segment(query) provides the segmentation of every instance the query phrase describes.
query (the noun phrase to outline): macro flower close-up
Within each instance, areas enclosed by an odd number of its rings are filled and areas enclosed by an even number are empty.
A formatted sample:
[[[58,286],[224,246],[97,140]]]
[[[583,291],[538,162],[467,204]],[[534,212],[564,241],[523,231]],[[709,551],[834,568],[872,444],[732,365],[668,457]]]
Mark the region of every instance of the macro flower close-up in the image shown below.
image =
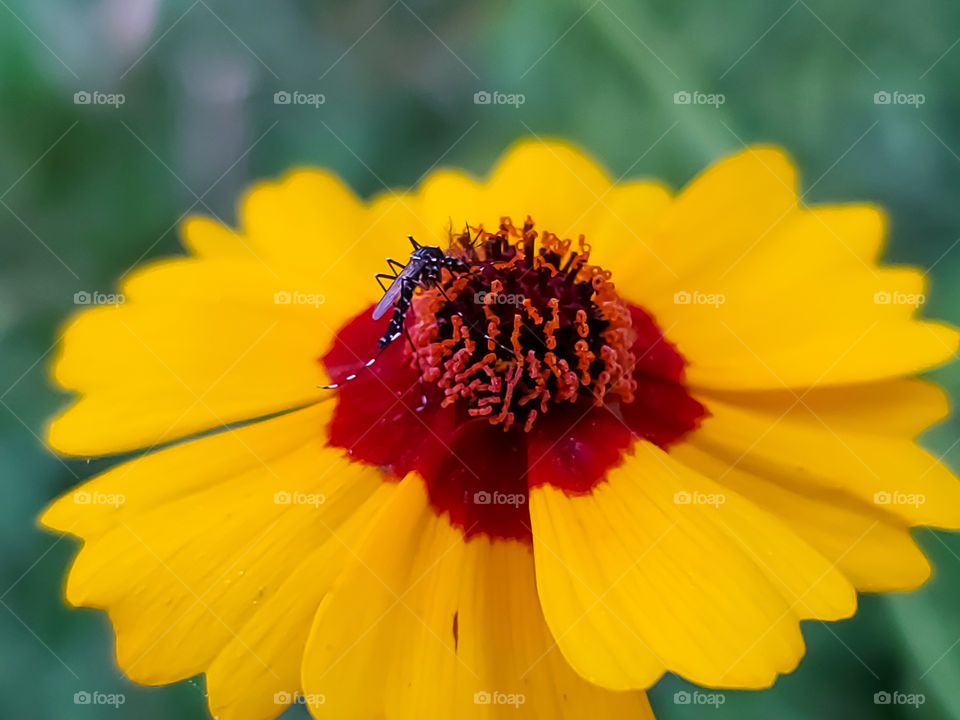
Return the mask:
[[[926,292],[921,272],[877,263],[886,232],[883,211],[866,204],[800,207],[794,164],[780,149],[756,146],[721,160],[676,192],[651,179],[615,180],[588,156],[565,142],[530,139],[512,145],[483,180],[455,170],[436,170],[411,190],[391,190],[364,202],[327,170],[301,169],[251,187],[239,203],[236,229],[206,217],[189,217],[181,228],[186,255],[161,259],[134,270],[118,288],[126,303],[83,311],[70,322],[52,366],[55,381],[78,398],[49,425],[49,443],[62,454],[86,457],[150,448],[69,492],[43,514],[43,525],[84,540],[65,587],[68,602],[107,610],[117,633],[117,661],[132,680],[164,684],[205,672],[211,712],[216,718],[270,719],[301,697],[317,717],[650,717],[645,691],[667,671],[709,688],[764,688],[795,668],[805,650],[799,621],[844,619],[856,612],[857,592],[913,589],[927,578],[931,568],[907,531],[912,526],[960,527],[960,483],[912,438],[947,413],[942,391],[910,376],[947,360],[958,346],[954,329],[914,317],[915,306],[883,300]]]
[[[0,1],[0,720],[960,720],[960,129],[955,78],[960,77],[960,5],[951,2],[575,0],[491,2],[277,0],[268,5],[221,0]]]

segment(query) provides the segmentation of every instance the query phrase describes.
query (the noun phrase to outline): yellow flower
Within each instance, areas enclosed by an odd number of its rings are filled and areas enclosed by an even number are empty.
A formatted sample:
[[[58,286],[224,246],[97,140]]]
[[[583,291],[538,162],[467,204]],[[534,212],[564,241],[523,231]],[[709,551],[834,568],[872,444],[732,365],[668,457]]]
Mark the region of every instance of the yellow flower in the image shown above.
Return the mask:
[[[920,271],[878,266],[886,222],[878,209],[864,205],[806,208],[798,200],[794,167],[778,149],[756,147],[716,164],[675,196],[656,181],[618,182],[569,144],[525,141],[511,149],[484,182],[455,171],[434,171],[420,187],[362,201],[329,172],[305,169],[254,187],[241,203],[238,231],[195,217],[182,228],[188,257],[161,260],[131,274],[121,286],[126,304],[85,310],[67,328],[54,369],[56,382],[79,396],[49,427],[49,443],[62,454],[84,457],[148,449],[56,501],[41,521],[84,540],[65,589],[70,603],[106,609],[116,629],[119,665],[135,681],[156,685],[206,672],[211,711],[219,718],[271,719],[293,701],[338,718],[543,717],[651,717],[644,690],[669,670],[705,686],[761,688],[795,667],[804,650],[799,620],[848,618],[855,611],[856,592],[914,589],[931,571],[907,530],[910,526],[960,527],[960,483],[912,439],[948,411],[940,390],[909,375],[947,360],[958,346],[956,331],[913,318],[925,290]],[[383,293],[370,279],[388,256],[411,262],[391,285],[398,310],[374,321],[370,312]]]

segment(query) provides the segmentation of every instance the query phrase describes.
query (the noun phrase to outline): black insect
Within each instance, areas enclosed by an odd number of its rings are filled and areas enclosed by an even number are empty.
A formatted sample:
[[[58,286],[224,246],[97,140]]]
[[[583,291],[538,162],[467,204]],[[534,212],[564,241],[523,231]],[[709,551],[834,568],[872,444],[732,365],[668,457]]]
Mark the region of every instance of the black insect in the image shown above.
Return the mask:
[[[387,262],[395,274],[377,273],[375,277],[385,293],[373,311],[373,320],[381,318],[393,306],[393,314],[384,334],[377,343],[377,352],[360,370],[345,377],[341,382],[320,387],[324,389],[335,389],[357,377],[363,369],[371,367],[390,344],[404,334],[415,352],[414,346],[405,325],[405,319],[411,305],[413,296],[417,288],[437,288],[446,297],[441,284],[443,269],[451,273],[468,271],[469,267],[462,258],[447,255],[440,247],[420,245],[412,236],[408,237],[414,249],[406,265],[388,257]],[[426,405],[426,397],[422,390],[422,372],[420,376],[421,383],[422,407]],[[389,286],[384,286],[384,280],[390,280]]]
[[[387,347],[404,331],[404,320],[417,287],[431,288],[439,286],[444,268],[450,272],[465,272],[469,269],[465,261],[458,257],[446,255],[440,247],[419,245],[412,236],[408,236],[414,249],[406,266],[390,258],[386,259],[392,270],[399,267],[399,272],[394,275],[378,272],[375,277],[385,293],[373,311],[373,319],[377,320],[385,314],[390,307],[394,306],[394,312],[386,332],[378,342],[378,351],[382,352]],[[383,284],[383,279],[389,279],[392,283],[385,288]]]

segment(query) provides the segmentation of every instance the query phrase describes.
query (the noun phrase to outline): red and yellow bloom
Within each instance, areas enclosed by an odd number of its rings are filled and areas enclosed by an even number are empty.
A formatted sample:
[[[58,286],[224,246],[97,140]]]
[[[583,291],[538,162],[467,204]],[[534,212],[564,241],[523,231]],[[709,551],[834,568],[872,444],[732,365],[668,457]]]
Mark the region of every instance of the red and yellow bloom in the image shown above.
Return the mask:
[[[930,567],[908,533],[911,526],[960,527],[960,483],[912,439],[947,412],[939,389],[909,376],[949,359],[958,345],[954,330],[913,317],[925,283],[916,269],[879,267],[885,220],[873,206],[802,207],[792,167],[778,149],[754,148],[716,164],[676,196],[654,181],[613,182],[593,161],[563,143],[523,142],[509,151],[485,182],[454,171],[433,172],[419,188],[360,201],[331,173],[305,169],[257,186],[243,199],[238,231],[198,217],[183,227],[188,257],[165,260],[133,273],[122,287],[126,305],[85,311],[68,327],[54,370],[56,381],[79,398],[49,426],[50,445],[63,454],[85,456],[150,449],[83,485],[84,497],[123,497],[123,503],[79,503],[68,494],[46,511],[44,524],[85,540],[66,585],[69,602],[107,609],[116,628],[119,665],[137,682],[166,683],[204,672],[215,717],[269,719],[301,692],[317,717],[500,717],[642,716],[650,711],[643,691],[669,670],[706,686],[759,688],[794,668],[804,650],[800,619],[838,620],[855,612],[856,592],[910,589],[925,581]],[[417,293],[400,337],[365,371],[333,392],[317,388],[356,373],[375,352],[386,323],[369,319],[379,291],[369,276],[405,250],[407,234],[462,258],[463,267]]]

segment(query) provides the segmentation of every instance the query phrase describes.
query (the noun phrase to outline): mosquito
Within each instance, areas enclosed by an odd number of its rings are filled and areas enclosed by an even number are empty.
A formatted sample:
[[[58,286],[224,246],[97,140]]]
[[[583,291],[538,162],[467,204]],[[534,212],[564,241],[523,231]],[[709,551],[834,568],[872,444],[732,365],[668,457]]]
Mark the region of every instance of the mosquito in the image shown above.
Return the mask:
[[[378,273],[374,275],[384,294],[371,314],[374,320],[381,319],[393,306],[393,314],[384,334],[378,341],[376,354],[367,361],[361,369],[345,377],[341,382],[319,387],[323,389],[335,389],[356,378],[363,370],[372,366],[380,356],[401,334],[405,335],[416,358],[416,350],[405,324],[406,316],[411,306],[413,296],[417,288],[438,288],[445,298],[447,296],[440,285],[444,268],[451,273],[469,272],[469,265],[461,258],[448,255],[439,247],[422,245],[408,234],[413,249],[408,262],[404,264],[387,257],[387,262],[394,274]],[[421,390],[421,409],[426,406],[426,396],[423,386],[422,372],[417,358]],[[384,280],[390,280],[389,286],[384,286]]]

